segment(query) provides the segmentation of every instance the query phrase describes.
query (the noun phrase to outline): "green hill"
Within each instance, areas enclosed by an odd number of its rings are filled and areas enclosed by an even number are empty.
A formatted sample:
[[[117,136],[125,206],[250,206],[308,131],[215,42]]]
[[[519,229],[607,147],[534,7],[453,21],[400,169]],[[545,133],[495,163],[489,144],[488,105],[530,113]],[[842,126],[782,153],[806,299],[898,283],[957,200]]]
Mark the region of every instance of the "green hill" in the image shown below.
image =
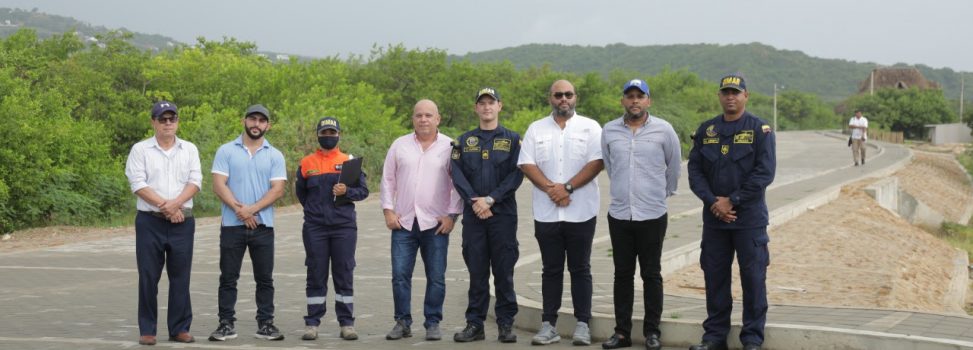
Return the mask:
[[[598,72],[607,74],[613,70],[632,71],[650,75],[656,74],[666,69],[676,70],[684,68],[709,81],[715,81],[727,73],[740,72],[749,78],[749,86],[752,90],[766,94],[772,93],[774,83],[792,89],[814,93],[827,100],[836,101],[857,93],[859,83],[870,75],[870,71],[878,65],[870,62],[862,63],[839,59],[827,59],[808,56],[800,51],[782,50],[758,43],[728,45],[706,44],[694,44],[639,46],[616,44],[605,46],[571,46],[555,44],[536,44],[472,53],[461,56],[452,56],[453,59],[467,59],[473,62],[498,61],[508,60],[519,68],[549,64],[553,69],[576,72]],[[948,68],[936,69],[923,65],[916,65],[926,78],[937,82],[943,86],[948,98],[958,98],[960,79],[956,71]]]
[[[35,30],[39,38],[44,38],[74,30],[86,42],[94,43],[96,35],[107,33],[114,30],[101,26],[96,26],[68,17],[48,14],[34,10],[29,11],[20,9],[0,8],[0,38],[6,38],[22,28],[29,28]],[[133,37],[129,42],[139,48],[150,50],[161,50],[181,43],[174,39],[165,36],[132,32]],[[131,32],[122,27],[121,32]]]

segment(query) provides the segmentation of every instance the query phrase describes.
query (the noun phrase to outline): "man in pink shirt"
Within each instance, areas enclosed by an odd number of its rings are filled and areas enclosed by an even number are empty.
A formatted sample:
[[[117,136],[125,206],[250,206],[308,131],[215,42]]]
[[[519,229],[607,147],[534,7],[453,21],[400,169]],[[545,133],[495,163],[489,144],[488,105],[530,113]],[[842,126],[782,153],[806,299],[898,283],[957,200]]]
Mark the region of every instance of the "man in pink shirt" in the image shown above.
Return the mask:
[[[389,341],[411,336],[411,282],[417,251],[421,252],[427,279],[424,306],[426,340],[441,340],[439,323],[442,319],[442,313],[445,294],[445,274],[448,239],[456,218],[462,210],[461,198],[454,188],[450,172],[451,139],[437,131],[441,119],[437,105],[429,100],[421,100],[415,105],[412,120],[415,132],[398,138],[392,143],[385,159],[381,187],[381,201],[387,227],[392,230],[391,245],[392,275],[395,326],[386,336]]]

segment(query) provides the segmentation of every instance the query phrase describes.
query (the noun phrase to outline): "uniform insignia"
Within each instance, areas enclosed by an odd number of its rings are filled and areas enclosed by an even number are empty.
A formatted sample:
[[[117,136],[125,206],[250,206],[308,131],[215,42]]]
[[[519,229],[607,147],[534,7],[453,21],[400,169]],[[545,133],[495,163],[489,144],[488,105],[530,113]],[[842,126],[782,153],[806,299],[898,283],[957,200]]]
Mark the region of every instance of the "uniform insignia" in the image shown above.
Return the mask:
[[[761,126],[763,133],[769,133],[773,130],[772,129],[768,124],[767,126],[766,124]]]
[[[457,149],[453,149],[451,153],[451,159],[456,160],[460,159],[460,153]]]
[[[719,142],[719,138],[715,137],[711,138],[704,138],[703,140],[703,144],[718,144]]]
[[[493,150],[496,151],[501,151],[510,152],[511,144],[512,143],[510,139],[496,139],[493,143]]]
[[[342,168],[343,164],[335,164],[335,170],[336,170],[340,171]]]
[[[729,151],[729,145],[722,145],[721,150],[721,152],[723,155],[727,155]]]
[[[469,146],[476,146],[478,143],[478,138],[474,136],[471,136],[466,139],[466,145]]]
[[[482,154],[482,159],[484,160],[488,160],[489,158],[489,151],[487,150],[483,150],[481,154]]]
[[[752,144],[753,142],[754,130],[744,130],[734,135],[733,143],[738,144]]]
[[[715,131],[715,125],[712,125],[712,124],[708,126],[705,132],[706,132],[706,136],[710,137],[714,137],[718,135],[717,134]]]
[[[463,148],[463,152],[478,152],[480,151],[480,147],[478,146],[466,146]]]

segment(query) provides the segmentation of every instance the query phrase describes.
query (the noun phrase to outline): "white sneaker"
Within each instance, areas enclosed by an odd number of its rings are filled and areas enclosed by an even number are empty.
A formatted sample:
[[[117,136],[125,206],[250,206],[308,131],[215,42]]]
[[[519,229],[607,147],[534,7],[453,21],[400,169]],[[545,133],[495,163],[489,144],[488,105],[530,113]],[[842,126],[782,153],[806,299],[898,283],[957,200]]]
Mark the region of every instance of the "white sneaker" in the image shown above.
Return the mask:
[[[591,344],[590,328],[586,322],[578,322],[575,330],[573,336],[573,345],[582,345],[586,346]]]
[[[559,342],[561,338],[560,337],[555,328],[550,322],[544,321],[541,328],[538,332],[532,339],[532,345],[545,345]]]
[[[306,326],[303,334],[302,337],[303,340],[313,340],[317,339],[318,335],[318,327],[309,325],[307,326]]]

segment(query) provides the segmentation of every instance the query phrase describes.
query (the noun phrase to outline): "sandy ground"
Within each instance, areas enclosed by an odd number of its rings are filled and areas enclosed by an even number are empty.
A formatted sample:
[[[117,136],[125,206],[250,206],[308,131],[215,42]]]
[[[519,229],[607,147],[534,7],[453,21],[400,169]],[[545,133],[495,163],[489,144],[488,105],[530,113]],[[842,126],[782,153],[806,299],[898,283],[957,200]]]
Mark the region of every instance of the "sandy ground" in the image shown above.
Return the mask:
[[[876,179],[870,179],[846,186],[836,201],[812,210],[771,231],[771,264],[768,270],[768,296],[771,304],[819,305],[899,309],[940,312],[949,310],[943,300],[950,277],[948,273],[956,250],[927,232],[913,226],[878,205],[860,189]],[[965,174],[952,160],[953,149],[927,149],[932,152],[917,151],[913,162],[895,175],[904,189],[951,220],[960,215],[973,194]],[[85,240],[96,240],[135,233],[132,227],[103,228],[55,226],[16,232],[0,242],[0,252],[34,249]],[[696,266],[690,266],[666,277],[665,292],[678,295],[702,296],[704,288],[702,273]],[[740,299],[739,277],[734,266],[734,297]],[[216,217],[198,219],[198,224],[219,222]],[[298,205],[278,209],[284,211],[301,210]]]
[[[944,298],[947,291],[956,250],[930,233],[915,227],[896,215],[882,208],[860,189],[878,179],[867,179],[845,187],[836,201],[810,211],[771,231],[771,264],[768,269],[768,298],[771,304],[816,305],[897,309],[939,312],[959,312],[946,304]],[[953,162],[950,154],[915,152],[915,159],[911,164],[897,173],[901,187],[949,218],[957,218],[971,199],[971,188],[963,171]],[[666,277],[665,292],[680,295],[704,296],[702,271],[696,266],[690,266]],[[734,265],[734,299],[740,300],[739,275]]]

